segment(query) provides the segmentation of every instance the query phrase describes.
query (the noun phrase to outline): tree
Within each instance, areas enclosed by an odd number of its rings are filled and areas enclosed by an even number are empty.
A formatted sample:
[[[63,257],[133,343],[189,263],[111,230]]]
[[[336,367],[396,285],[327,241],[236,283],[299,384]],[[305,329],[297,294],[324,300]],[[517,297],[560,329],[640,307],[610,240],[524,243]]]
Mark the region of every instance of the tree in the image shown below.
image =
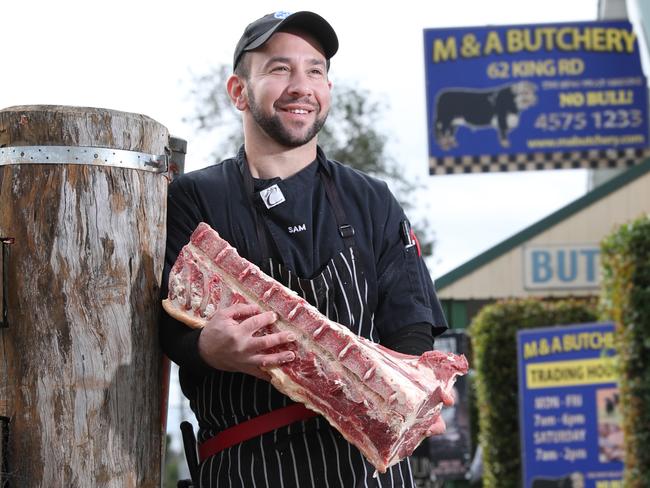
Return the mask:
[[[388,137],[380,130],[379,123],[388,107],[381,103],[367,90],[358,88],[350,83],[337,83],[332,98],[332,105],[327,122],[319,135],[319,142],[326,150],[329,158],[340,161],[367,173],[386,180],[412,221],[425,255],[432,255],[435,241],[428,216],[416,214],[416,209],[410,198],[424,187],[407,177],[387,150]],[[203,75],[194,76],[190,96],[194,114],[184,119],[200,132],[213,135],[218,142],[213,155],[215,160],[223,159],[218,155],[235,153],[243,141],[240,116],[231,103],[225,88],[230,69],[228,65],[218,65]]]

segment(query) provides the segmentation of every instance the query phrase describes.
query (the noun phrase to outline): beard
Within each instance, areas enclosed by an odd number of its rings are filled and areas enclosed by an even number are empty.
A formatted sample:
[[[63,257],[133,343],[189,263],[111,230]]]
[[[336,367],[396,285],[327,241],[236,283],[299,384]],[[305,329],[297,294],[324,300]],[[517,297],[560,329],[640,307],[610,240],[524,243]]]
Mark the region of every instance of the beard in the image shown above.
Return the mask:
[[[282,122],[277,114],[273,115],[268,115],[264,113],[262,109],[256,102],[252,90],[248,90],[248,105],[252,116],[256,123],[263,129],[266,134],[278,143],[285,147],[294,148],[303,146],[314,138],[322,128],[327,118],[327,113],[320,116],[320,105],[314,105],[314,108],[317,112],[317,116],[315,121],[302,136],[292,134]]]

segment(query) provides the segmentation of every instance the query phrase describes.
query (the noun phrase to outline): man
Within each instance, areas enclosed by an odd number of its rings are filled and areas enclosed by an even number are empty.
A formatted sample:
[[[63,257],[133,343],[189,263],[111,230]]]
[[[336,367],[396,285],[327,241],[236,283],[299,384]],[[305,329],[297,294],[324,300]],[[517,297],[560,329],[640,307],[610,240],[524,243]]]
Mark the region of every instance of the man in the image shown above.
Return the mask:
[[[329,60],[338,50],[338,38],[327,21],[311,12],[269,14],[250,24],[237,45],[227,89],[235,107],[242,113],[245,143],[236,157],[178,178],[169,188],[168,231],[165,284],[170,267],[199,221],[208,222],[244,256],[261,267],[265,272],[303,296],[327,316],[361,335],[403,353],[420,354],[433,347],[433,337],[447,328],[435,292],[404,213],[384,183],[326,158],[316,139],[330,108]],[[302,412],[278,423],[278,419],[292,408],[291,401],[268,383],[260,366],[278,365],[293,360],[293,353],[281,347],[296,339],[285,331],[259,337],[255,333],[276,320],[272,312],[260,313],[256,306],[239,304],[218,311],[202,330],[191,330],[165,315],[160,331],[164,350],[180,367],[181,385],[199,422],[200,486],[256,487],[413,487],[408,459],[378,477],[356,448],[347,443],[323,418]]]

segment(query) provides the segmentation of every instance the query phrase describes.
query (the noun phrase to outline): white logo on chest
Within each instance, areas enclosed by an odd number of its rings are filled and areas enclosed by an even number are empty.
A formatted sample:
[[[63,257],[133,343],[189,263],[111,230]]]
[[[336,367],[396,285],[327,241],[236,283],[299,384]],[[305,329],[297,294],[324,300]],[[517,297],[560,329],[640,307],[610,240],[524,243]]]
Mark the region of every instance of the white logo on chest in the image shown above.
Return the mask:
[[[282,203],[286,200],[283,194],[277,184],[269,187],[261,191],[260,194],[263,201],[267,208],[269,209]]]
[[[301,232],[306,230],[306,224],[301,224],[299,225],[294,226],[290,226],[289,225],[288,230],[290,234]]]

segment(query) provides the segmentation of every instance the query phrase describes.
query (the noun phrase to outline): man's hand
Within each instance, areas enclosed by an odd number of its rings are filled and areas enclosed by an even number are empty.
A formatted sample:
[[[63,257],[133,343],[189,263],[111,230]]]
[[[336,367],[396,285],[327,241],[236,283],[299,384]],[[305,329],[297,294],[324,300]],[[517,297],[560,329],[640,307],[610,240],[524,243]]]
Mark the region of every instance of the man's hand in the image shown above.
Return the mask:
[[[438,435],[444,433],[446,429],[446,425],[441,415],[439,415],[433,425],[429,428],[427,432],[427,436]],[[455,401],[453,396],[446,393],[440,388],[441,399],[444,407],[450,407],[454,405]]]
[[[295,340],[295,336],[289,332],[276,332],[263,335],[263,329],[272,324],[278,319],[274,312],[261,312],[257,305],[244,304],[236,304],[217,311],[213,317],[207,322],[199,337],[198,346],[200,356],[209,365],[214,368],[226,371],[246,373],[268,381],[269,377],[259,366],[275,366],[291,361],[295,358],[294,352],[285,350],[279,352],[269,353],[267,349],[288,344]]]
[[[444,433],[446,429],[446,425],[442,417],[442,416],[439,415],[433,425],[429,428],[427,432],[427,436],[439,435]]]

